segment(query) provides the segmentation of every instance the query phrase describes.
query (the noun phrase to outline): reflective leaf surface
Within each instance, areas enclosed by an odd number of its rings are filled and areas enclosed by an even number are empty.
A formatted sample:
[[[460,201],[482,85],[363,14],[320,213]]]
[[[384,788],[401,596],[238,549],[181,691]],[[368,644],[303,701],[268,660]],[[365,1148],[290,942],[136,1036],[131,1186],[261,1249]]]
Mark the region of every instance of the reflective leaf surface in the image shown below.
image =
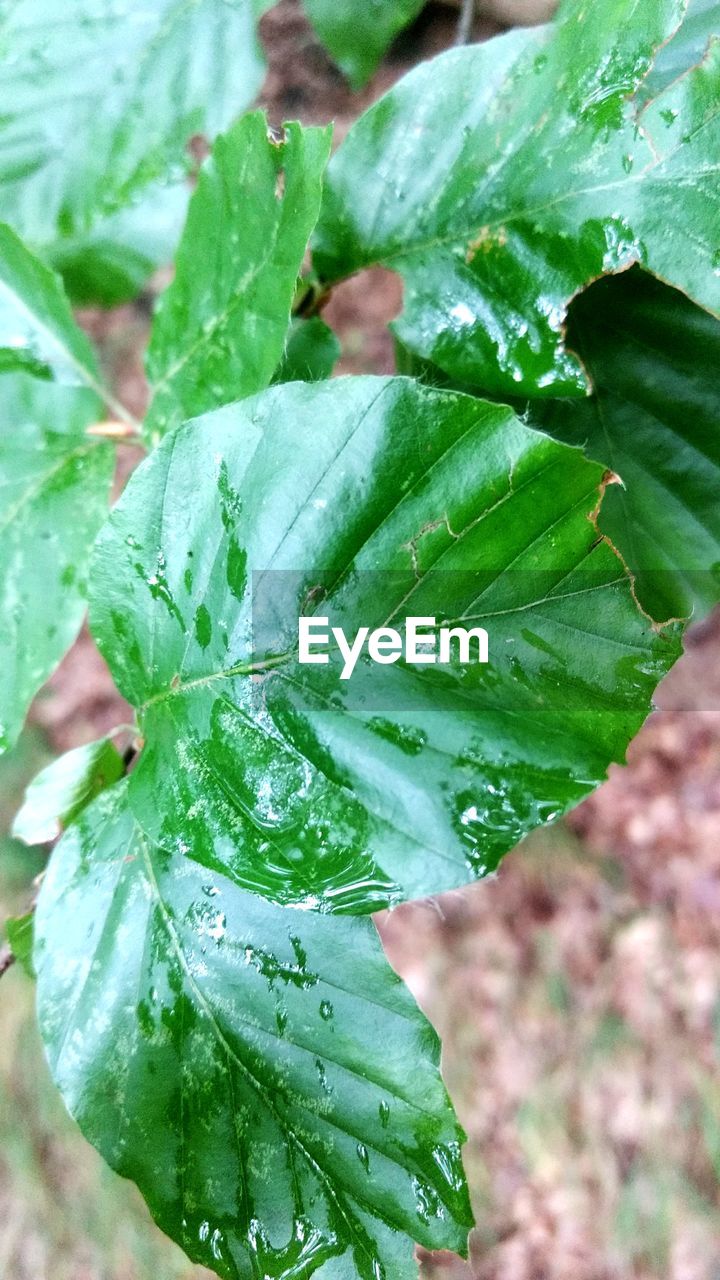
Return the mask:
[[[92,575],[91,628],[122,692],[138,708],[145,745],[130,782],[130,801],[142,826],[164,846],[226,871],[240,884],[279,901],[330,910],[367,911],[402,898],[439,892],[486,873],[528,831],[567,809],[601,781],[647,714],[654,685],[679,652],[674,630],[658,631],[636,606],[624,567],[593,526],[603,468],[520,424],[509,409],[453,393],[433,392],[405,379],[353,378],[322,384],[286,384],[182,427],[140,467],[98,540]],[[299,614],[331,614],[352,637],[359,626],[403,625],[405,617],[436,615],[490,628],[489,665],[376,665],[365,656],[348,682],[337,667],[297,663]]]
[[[40,772],[28,786],[23,803],[13,822],[12,835],[28,844],[49,843],[57,838],[61,832],[90,802],[96,794],[121,778],[124,772],[122,757],[109,739],[103,738],[64,753]]]
[[[184,858],[172,857],[152,845],[134,825],[123,782],[97,799],[54,850],[37,908],[35,953],[40,1023],[53,1076],[82,1131],[114,1169],[137,1182],[157,1222],[192,1258],[231,1280],[287,1279],[312,1276],[391,1280],[417,1275],[411,1241],[463,1251],[471,1220],[460,1156],[461,1134],[438,1072],[438,1040],[384,956],[370,921],[326,919],[270,905]]]

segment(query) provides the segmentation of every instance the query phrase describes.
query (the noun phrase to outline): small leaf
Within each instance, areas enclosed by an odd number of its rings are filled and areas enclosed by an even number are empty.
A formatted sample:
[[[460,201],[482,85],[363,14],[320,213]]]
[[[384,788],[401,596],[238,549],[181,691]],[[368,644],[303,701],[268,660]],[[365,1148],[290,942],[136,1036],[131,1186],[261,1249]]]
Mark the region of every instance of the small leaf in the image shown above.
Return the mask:
[[[454,393],[432,392],[405,378],[350,378],[315,384],[287,383],[180,428],[136,471],[98,540],[92,574],[91,628],[122,692],[138,709],[145,745],[130,780],[130,801],[141,824],[159,843],[223,870],[243,886],[283,903],[358,912],[455,887],[487,872],[531,829],[557,816],[598,785],[648,713],[653,686],[678,655],[677,629],[658,632],[636,606],[627,574],[614,552],[598,537],[592,518],[604,469],[521,424],[509,409]],[[298,616],[307,613],[333,614],[351,639],[359,626],[401,625],[408,615],[488,622],[490,666],[376,665],[365,659],[349,682],[336,667],[298,664]]]
[[[319,207],[322,177],[330,147],[330,130],[286,125],[284,141],[276,142],[268,134],[265,116],[259,112],[244,117],[227,135],[217,139],[212,156],[202,170],[178,254],[175,279],[160,300],[147,357],[148,376],[155,389],[146,426],[153,441],[186,418],[262,389],[269,383],[283,351],[297,279]]]
[[[291,324],[283,357],[273,376],[273,383],[296,381],[320,381],[330,377],[334,366],[340,355],[340,344],[334,332],[317,316],[306,319],[295,319]]]
[[[720,322],[678,293],[636,269],[595,284],[571,304],[567,344],[583,359],[596,394],[581,402],[559,401],[533,405],[533,420],[558,439],[580,445],[619,476],[623,483],[611,485],[606,494],[599,522],[637,576],[637,589],[645,606],[658,617],[701,615],[720,601],[720,440],[716,370],[720,364]]]
[[[122,757],[107,737],[62,754],[35,777],[28,786],[23,803],[13,822],[12,836],[30,845],[48,843],[56,839],[98,793],[114,783],[123,775],[124,769]]]
[[[331,1259],[346,1259],[324,1274],[355,1275],[364,1280],[409,1280],[417,1274],[410,1241],[464,1251],[471,1219],[460,1155],[462,1137],[440,1078],[438,1040],[384,956],[370,921],[325,919],[273,906],[182,858],[173,858],[151,844],[134,825],[123,783],[100,796],[57,845],[41,889],[36,922],[39,1020],[53,1077],[83,1133],[115,1170],[137,1182],[157,1223],[195,1260],[230,1280],[260,1276],[281,1280],[310,1276]]]
[[[35,974],[32,955],[34,940],[34,912],[29,912],[22,916],[8,918],[5,922],[5,932],[8,944],[13,956],[29,977],[34,978]]]
[[[17,0],[3,7],[3,102],[0,114],[0,218],[14,226],[35,249],[63,252],[57,241],[99,234],[98,224],[107,215],[148,195],[154,183],[177,177],[188,168],[187,142],[193,134],[214,137],[251,103],[261,85],[265,66],[255,29],[256,21],[269,5],[269,0],[168,0],[128,0],[115,6],[104,0],[67,0],[60,21],[55,0]]]
[[[30,253],[10,227],[0,224],[0,372],[21,371],[69,385],[88,386],[100,391],[97,363],[90,341],[76,324],[57,276]]]
[[[330,163],[314,258],[318,274],[328,282],[379,262],[403,274],[404,310],[392,327],[405,345],[455,378],[497,395],[583,395],[587,389],[581,365],[564,347],[562,325],[569,300],[593,279],[639,262],[715,313],[720,309],[720,277],[715,267],[720,201],[716,170],[720,141],[720,41],[715,44],[704,63],[671,86],[640,113],[630,98],[651,64],[656,48],[673,33],[683,10],[679,0],[629,6],[626,0],[570,0],[556,23],[542,31],[514,31],[478,46],[452,50],[415,69],[360,118]]]
[[[364,16],[365,20],[359,20],[357,6],[353,0],[304,0],[304,6],[310,20],[320,39],[355,89],[361,88],[371,77],[391,43],[399,33],[415,19],[425,5],[426,0],[373,0],[371,8]]]
[[[86,435],[86,428],[102,414],[102,402],[89,390],[59,386],[20,374],[0,376],[0,487],[4,496],[0,523],[0,562],[3,568],[0,584],[0,753],[12,745],[21,728],[30,701],[75,638],[85,612],[86,578],[90,549],[95,536],[106,515],[114,462],[113,447]]]

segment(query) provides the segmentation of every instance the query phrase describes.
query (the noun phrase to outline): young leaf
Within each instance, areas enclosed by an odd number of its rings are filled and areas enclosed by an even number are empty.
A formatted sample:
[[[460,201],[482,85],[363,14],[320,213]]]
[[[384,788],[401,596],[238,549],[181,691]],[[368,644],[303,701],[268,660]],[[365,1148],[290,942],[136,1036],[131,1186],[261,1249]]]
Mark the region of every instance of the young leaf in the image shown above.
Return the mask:
[[[32,780],[26,791],[24,801],[13,822],[12,836],[30,845],[47,843],[56,839],[98,793],[120,779],[124,771],[122,757],[109,739],[105,738],[66,752],[53,761]]]
[[[186,143],[194,133],[213,137],[252,101],[262,82],[264,63],[255,32],[255,22],[269,5],[269,0],[157,0],[129,0],[121,5],[109,5],[103,0],[66,0],[60,20],[53,0],[16,0],[3,10],[2,42],[8,52],[3,69],[3,102],[0,114],[0,217],[15,226],[34,247],[48,247],[62,237],[85,235],[103,215],[130,203],[158,179],[166,180],[187,166]]]
[[[35,978],[35,974],[32,957],[32,953],[34,942],[34,913],[30,912],[20,917],[11,917],[5,920],[4,926],[7,942],[14,958],[29,976]]]
[[[114,1169],[137,1182],[158,1224],[196,1261],[229,1279],[309,1277],[330,1259],[346,1259],[323,1274],[408,1280],[417,1274],[410,1241],[464,1251],[471,1219],[460,1155],[462,1137],[440,1078],[438,1039],[385,959],[370,921],[326,919],[279,908],[151,844],[133,822],[123,783],[100,796],[56,846],[40,893],[36,922],[39,1021],[54,1079],[83,1132]]]
[[[122,692],[138,708],[145,745],[130,781],[130,801],[141,824],[159,843],[226,871],[240,884],[278,901],[333,910],[368,911],[405,897],[441,892],[485,873],[531,829],[575,804],[604,777],[648,712],[653,687],[679,652],[675,632],[657,632],[637,608],[625,570],[591,523],[603,469],[519,423],[510,410],[462,395],[429,391],[406,379],[356,378],[317,384],[287,383],[182,427],[137,470],[98,540],[92,574],[91,628]],[[337,667],[297,664],[298,614],[334,612],[352,639],[358,626],[378,627],[411,615],[490,621],[491,667],[376,666],[364,660],[350,682],[340,679]]]
[[[320,381],[330,377],[334,366],[340,355],[340,344],[335,334],[318,316],[307,319],[292,320],[282,360],[273,375],[272,382],[305,381]]]
[[[671,86],[640,114],[628,99],[648,69],[657,46],[672,33],[683,11],[679,0],[629,5],[626,0],[571,0],[554,26],[538,31],[516,31],[479,46],[453,50],[414,70],[358,121],[330,164],[315,253],[317,272],[328,282],[378,262],[398,270],[404,278],[404,311],[393,327],[406,346],[456,378],[496,394],[569,395],[587,391],[581,365],[563,346],[562,323],[569,300],[591,280],[637,261],[677,286],[710,311],[720,309],[720,277],[714,269],[720,202],[716,165],[720,141],[720,44],[714,46],[705,63]]]
[[[86,574],[91,544],[106,514],[114,461],[113,448],[86,435],[85,428],[102,414],[102,402],[89,390],[59,386],[20,374],[0,376],[0,484],[4,504],[0,517],[0,562],[3,568],[0,584],[0,754],[12,744],[21,728],[29,703],[76,636],[85,610]]]
[[[637,576],[637,589],[646,607],[658,617],[697,615],[710,610],[720,599],[720,445],[716,370],[720,364],[720,323],[676,291],[635,269],[611,279],[599,281],[572,303],[569,318],[567,345],[580,356],[592,380],[595,395],[581,402],[558,401],[533,407],[534,420],[558,439],[585,446],[588,454],[616,472],[624,483],[608,488],[599,521]]]
[[[397,35],[415,19],[425,5],[426,0],[373,0],[370,11],[365,14],[364,20],[359,20],[357,7],[352,0],[304,0],[304,7],[312,24],[325,47],[347,77],[353,88],[361,88],[371,77],[388,48]]]
[[[68,302],[57,276],[29,252],[10,227],[0,224],[0,374],[10,371],[24,371],[38,377],[72,385],[91,387],[100,392],[99,375],[95,355],[88,339],[75,322]]]
[[[319,207],[322,177],[330,148],[330,129],[302,129],[297,123],[288,124],[281,142],[269,136],[264,115],[258,111],[243,118],[228,134],[217,139],[213,153],[201,173],[178,254],[176,277],[159,302],[147,358],[148,377],[155,388],[147,422],[148,433],[154,441],[183,419],[260,390],[269,383],[283,351],[298,274]]]

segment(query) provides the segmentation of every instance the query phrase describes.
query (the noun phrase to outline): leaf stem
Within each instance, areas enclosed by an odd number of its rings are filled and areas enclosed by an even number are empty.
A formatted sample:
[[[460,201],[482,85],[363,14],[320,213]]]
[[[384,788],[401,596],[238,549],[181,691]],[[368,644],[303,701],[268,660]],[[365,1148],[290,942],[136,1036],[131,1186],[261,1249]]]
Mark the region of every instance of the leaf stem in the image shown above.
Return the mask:
[[[0,951],[0,978],[16,963],[16,956],[8,944],[4,944]]]
[[[461,8],[456,33],[455,44],[459,46],[465,45],[469,42],[475,10],[475,0],[462,0]]]

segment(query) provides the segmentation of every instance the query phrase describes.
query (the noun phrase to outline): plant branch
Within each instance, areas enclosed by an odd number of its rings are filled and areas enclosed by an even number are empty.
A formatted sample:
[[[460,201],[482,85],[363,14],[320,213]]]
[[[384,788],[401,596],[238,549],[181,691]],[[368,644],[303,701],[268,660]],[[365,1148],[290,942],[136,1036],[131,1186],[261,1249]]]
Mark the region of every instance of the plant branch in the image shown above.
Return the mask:
[[[467,44],[470,38],[475,10],[475,0],[462,0],[461,8],[456,33],[455,44],[459,46]]]
[[[0,950],[0,978],[16,963],[16,956],[8,944],[4,944]]]

